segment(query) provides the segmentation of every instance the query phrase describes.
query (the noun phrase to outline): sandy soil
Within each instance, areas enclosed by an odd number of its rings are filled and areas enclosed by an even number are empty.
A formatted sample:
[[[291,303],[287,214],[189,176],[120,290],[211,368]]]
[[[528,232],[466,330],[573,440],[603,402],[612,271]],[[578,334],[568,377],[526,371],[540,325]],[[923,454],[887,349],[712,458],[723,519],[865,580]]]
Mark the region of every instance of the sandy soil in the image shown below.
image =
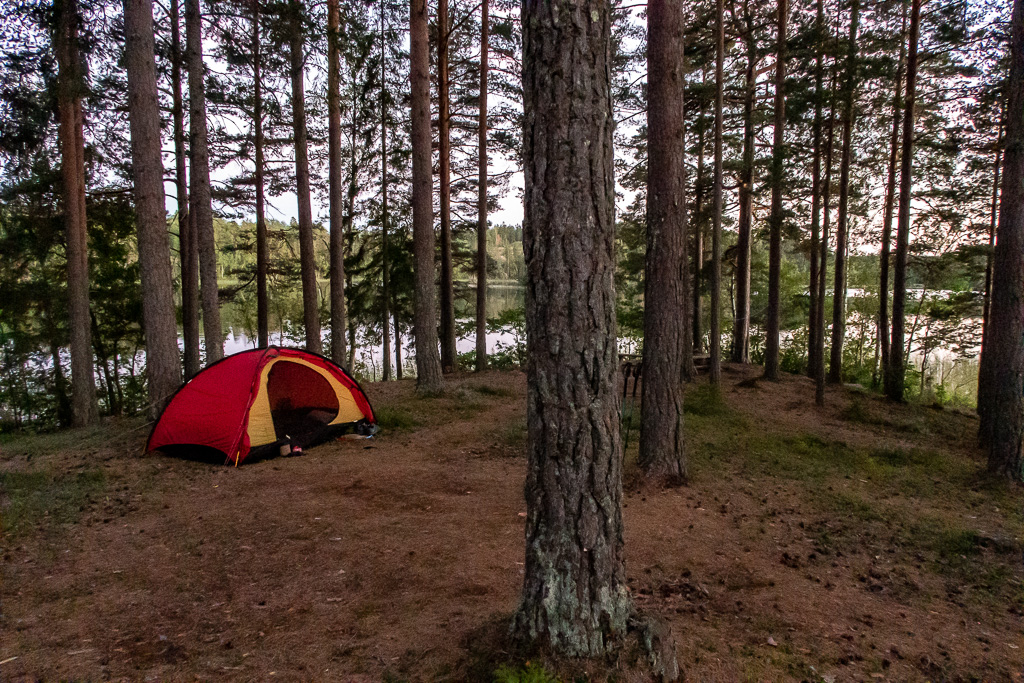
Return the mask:
[[[30,438],[4,447],[0,467],[5,472],[47,471],[59,478],[100,470],[103,480],[68,517],[39,519],[3,538],[0,631],[0,680],[366,680],[460,680],[478,675],[483,660],[499,662],[502,653],[481,653],[483,632],[498,630],[516,607],[523,574],[524,378],[519,372],[459,377],[445,399],[416,400],[411,382],[365,386],[371,401],[391,426],[371,441],[339,441],[310,450],[303,457],[275,459],[232,468],[140,454],[146,431],[111,422],[101,445],[84,438],[74,449],[35,449]],[[1021,617],[1020,517],[986,503],[966,510],[975,525],[1010,545],[972,555],[978,572],[1001,568],[991,600],[955,587],[964,578],[931,571],[929,559],[885,536],[884,523],[862,539],[849,521],[826,514],[808,495],[807,482],[744,469],[741,452],[726,466],[709,466],[715,431],[708,417],[691,440],[695,461],[691,486],[674,490],[635,489],[625,496],[627,568],[637,605],[671,624],[686,681],[776,680],[1021,680],[1024,663]],[[794,376],[777,385],[736,386],[758,369],[729,367],[726,397],[748,432],[814,436],[854,448],[901,447],[945,449],[971,460],[971,418],[945,411],[932,420],[933,430],[907,432],[925,409],[896,407],[834,391],[826,410],[814,408],[812,384]],[[854,400],[878,419],[855,421],[842,418]],[[822,532],[835,526],[845,545],[822,548]],[[867,480],[840,478],[838,485],[869,496]],[[915,501],[899,501],[912,517]]]

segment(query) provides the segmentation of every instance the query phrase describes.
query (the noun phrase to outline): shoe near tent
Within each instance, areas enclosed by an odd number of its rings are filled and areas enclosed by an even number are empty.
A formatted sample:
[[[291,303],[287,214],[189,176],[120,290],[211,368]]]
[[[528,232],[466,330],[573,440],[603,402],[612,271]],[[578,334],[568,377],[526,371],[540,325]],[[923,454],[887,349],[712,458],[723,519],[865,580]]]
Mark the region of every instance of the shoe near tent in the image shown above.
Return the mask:
[[[177,391],[160,416],[147,442],[147,452],[157,450],[198,459],[207,459],[211,452],[223,454],[226,464],[238,464],[249,458],[253,459],[279,453],[284,445],[306,447],[346,434],[371,435],[376,429],[372,408],[358,383],[341,368],[325,358],[299,349],[271,347],[231,355],[205,368]]]

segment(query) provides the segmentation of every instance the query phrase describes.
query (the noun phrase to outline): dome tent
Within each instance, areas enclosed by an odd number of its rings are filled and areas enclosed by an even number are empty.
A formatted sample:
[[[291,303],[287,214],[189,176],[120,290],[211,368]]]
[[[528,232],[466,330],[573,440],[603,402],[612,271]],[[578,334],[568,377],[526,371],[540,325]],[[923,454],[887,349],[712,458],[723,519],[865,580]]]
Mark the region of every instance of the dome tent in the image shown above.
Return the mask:
[[[341,368],[325,358],[299,349],[271,347],[231,355],[205,368],[178,390],[163,411],[148,440],[146,450],[193,455],[218,451],[225,456],[225,464],[238,464],[246,459],[277,453],[283,444],[305,447],[348,433],[368,435],[375,431],[375,419],[368,400],[356,381]]]

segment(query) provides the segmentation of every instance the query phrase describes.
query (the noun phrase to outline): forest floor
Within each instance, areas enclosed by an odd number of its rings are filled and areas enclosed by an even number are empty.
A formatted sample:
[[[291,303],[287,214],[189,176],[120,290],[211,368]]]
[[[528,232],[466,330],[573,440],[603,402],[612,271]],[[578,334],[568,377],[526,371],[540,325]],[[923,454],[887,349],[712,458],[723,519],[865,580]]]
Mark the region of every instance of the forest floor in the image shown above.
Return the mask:
[[[374,440],[337,442],[312,449],[303,457],[274,459],[233,468],[141,454],[147,429],[140,421],[108,421],[93,430],[4,438],[0,445],[0,502],[3,518],[0,632],[0,680],[341,680],[350,681],[489,680],[506,655],[494,649],[517,603],[522,580],[525,454],[525,378],[520,372],[456,377],[443,398],[416,399],[411,382],[366,385],[383,429]],[[686,681],[1022,680],[1024,591],[1022,491],[987,479],[974,439],[977,421],[965,412],[895,405],[854,389],[830,389],[826,408],[814,407],[812,382],[792,375],[777,383],[755,381],[761,368],[726,366],[722,399],[699,384],[688,391],[686,424],[691,476],[689,487],[663,490],[637,487],[634,427],[627,452],[625,509],[627,572],[637,606],[671,624]]]

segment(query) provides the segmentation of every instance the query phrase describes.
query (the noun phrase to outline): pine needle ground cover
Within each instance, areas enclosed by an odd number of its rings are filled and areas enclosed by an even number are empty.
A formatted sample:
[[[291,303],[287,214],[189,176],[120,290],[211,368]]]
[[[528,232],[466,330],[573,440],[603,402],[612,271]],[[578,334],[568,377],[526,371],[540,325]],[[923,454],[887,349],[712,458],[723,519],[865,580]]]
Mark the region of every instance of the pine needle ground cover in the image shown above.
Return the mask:
[[[576,681],[583,674],[511,659],[480,634],[502,633],[517,603],[522,583],[525,446],[524,376],[511,372],[459,377],[440,398],[418,398],[411,382],[365,385],[384,426],[377,439],[326,444],[298,458],[268,460],[236,469],[153,456],[139,457],[147,429],[122,420],[78,435],[7,437],[0,445],[0,500],[3,528],[0,634],[0,678],[171,680],[494,680],[495,673]],[[1014,680],[1024,666],[1021,492],[984,476],[984,462],[972,443],[978,422],[968,414],[919,406],[893,406],[870,395],[836,389],[824,409],[814,408],[812,382],[786,374],[780,383],[754,381],[761,369],[726,365],[722,393],[688,386],[686,424],[691,483],[678,490],[644,489],[635,484],[636,439],[626,451],[626,565],[635,602],[671,624],[686,680]],[[615,668],[592,672],[595,679],[631,680],[636,674]]]

